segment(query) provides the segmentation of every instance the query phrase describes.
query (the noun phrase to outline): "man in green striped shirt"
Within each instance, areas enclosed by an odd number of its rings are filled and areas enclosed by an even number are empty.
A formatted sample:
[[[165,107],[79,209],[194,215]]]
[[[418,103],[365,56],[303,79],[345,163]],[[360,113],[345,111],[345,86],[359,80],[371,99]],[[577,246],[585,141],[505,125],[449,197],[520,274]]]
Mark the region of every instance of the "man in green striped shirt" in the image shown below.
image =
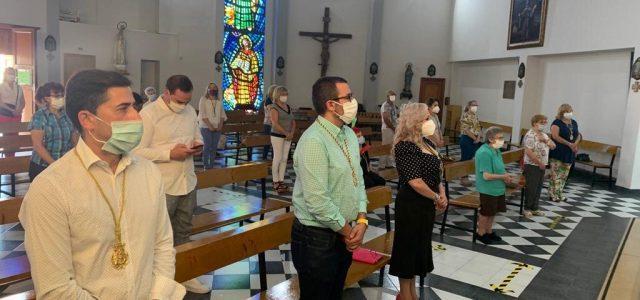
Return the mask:
[[[292,258],[299,277],[301,299],[340,299],[348,270],[351,264],[351,252],[361,245],[364,234],[368,225],[366,218],[367,201],[360,159],[357,137],[351,128],[345,125],[351,124],[357,113],[357,102],[352,96],[350,88],[346,80],[338,77],[322,77],[314,84],[312,95],[314,107],[319,117],[304,133],[297,144],[294,156],[294,167],[296,178],[293,194],[294,211],[296,218],[292,230]]]

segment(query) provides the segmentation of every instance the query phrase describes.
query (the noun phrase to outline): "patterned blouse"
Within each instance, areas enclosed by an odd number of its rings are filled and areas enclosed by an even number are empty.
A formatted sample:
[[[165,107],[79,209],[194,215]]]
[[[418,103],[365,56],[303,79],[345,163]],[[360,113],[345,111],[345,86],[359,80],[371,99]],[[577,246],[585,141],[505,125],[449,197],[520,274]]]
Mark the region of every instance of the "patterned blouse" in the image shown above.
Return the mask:
[[[439,187],[441,180],[442,171],[440,158],[432,154],[423,152],[419,146],[412,142],[406,141],[401,141],[394,146],[395,158],[399,175],[399,181],[400,185],[406,185],[410,181],[417,178],[422,178],[432,191],[439,191]],[[425,138],[424,141],[433,148],[437,149],[435,145],[429,140]]]
[[[548,135],[542,132],[540,137],[531,128],[524,137],[523,142],[525,148],[533,151],[536,156],[545,166],[548,162],[549,154],[549,147],[546,142],[550,140]],[[526,154],[524,157],[524,164],[535,165],[537,164],[533,161]]]
[[[481,127],[478,118],[476,114],[471,112],[464,112],[460,120],[461,126],[460,125],[461,135],[465,135],[467,131],[472,132],[475,136],[480,135],[481,131]]]
[[[75,130],[71,121],[64,110],[60,111],[60,116],[58,117],[47,108],[42,108],[35,113],[28,127],[29,130],[41,130],[44,132],[43,139],[43,143],[46,149],[55,161],[57,160],[75,146],[73,143],[73,134]],[[42,166],[48,166],[48,163],[41,158],[34,150],[30,161]]]

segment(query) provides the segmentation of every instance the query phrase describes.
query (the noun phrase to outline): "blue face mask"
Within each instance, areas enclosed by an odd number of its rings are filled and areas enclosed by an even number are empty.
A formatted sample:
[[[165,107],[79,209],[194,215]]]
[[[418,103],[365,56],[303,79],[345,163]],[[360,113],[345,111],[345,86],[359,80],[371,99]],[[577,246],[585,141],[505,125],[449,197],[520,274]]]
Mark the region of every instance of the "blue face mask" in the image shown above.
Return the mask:
[[[93,138],[95,140],[104,144],[102,150],[113,154],[120,155],[129,153],[132,150],[139,144],[143,133],[143,125],[141,120],[136,120],[134,121],[115,121],[110,124],[111,130],[111,137],[106,141],[98,140],[90,131],[89,133]],[[109,125],[109,124],[96,116],[97,119],[106,124]]]

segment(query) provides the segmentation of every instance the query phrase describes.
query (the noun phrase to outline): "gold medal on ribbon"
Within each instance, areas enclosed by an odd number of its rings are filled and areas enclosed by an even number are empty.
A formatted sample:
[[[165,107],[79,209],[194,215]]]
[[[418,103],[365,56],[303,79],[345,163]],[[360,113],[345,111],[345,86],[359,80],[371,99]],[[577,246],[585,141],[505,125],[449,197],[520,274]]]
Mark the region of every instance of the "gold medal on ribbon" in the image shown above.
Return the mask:
[[[127,266],[128,260],[128,254],[125,249],[125,244],[120,242],[116,242],[113,247],[113,253],[111,259],[112,265],[116,270],[120,270]]]

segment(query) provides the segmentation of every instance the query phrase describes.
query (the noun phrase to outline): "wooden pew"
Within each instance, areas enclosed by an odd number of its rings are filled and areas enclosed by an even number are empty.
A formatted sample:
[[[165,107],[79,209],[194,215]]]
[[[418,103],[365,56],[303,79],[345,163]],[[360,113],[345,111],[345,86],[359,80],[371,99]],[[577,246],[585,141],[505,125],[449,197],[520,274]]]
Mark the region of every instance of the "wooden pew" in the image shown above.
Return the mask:
[[[176,266],[175,281],[182,282],[206,274],[215,270],[277,247],[290,241],[291,229],[294,218],[293,213],[287,213],[232,230],[223,232],[203,239],[189,242],[176,247]],[[10,284],[30,278],[30,273],[24,271],[30,268],[26,255],[15,258],[0,260],[0,276],[13,275],[4,282],[0,282],[0,286],[6,283]],[[266,262],[263,255],[259,263],[261,288],[266,291]],[[11,299],[35,299],[35,294],[32,290],[24,293],[13,295]]]
[[[11,174],[10,190],[9,192],[0,189],[0,194],[4,193],[10,196],[15,196],[16,182],[15,174],[21,173],[25,173],[29,171],[30,156],[23,156],[19,157],[8,157],[0,158],[0,175],[7,174]]]
[[[613,145],[610,145],[592,141],[582,140],[579,144],[580,150],[586,150],[592,152],[605,154],[610,155],[611,159],[608,163],[604,163],[592,161],[588,162],[575,160],[575,163],[587,166],[593,168],[592,175],[592,179],[591,186],[593,187],[596,181],[603,181],[601,180],[596,180],[596,173],[597,169],[608,169],[609,171],[608,179],[602,182],[608,182],[609,186],[609,189],[612,189],[614,181],[612,175],[612,169],[617,153],[621,147]]]
[[[244,161],[252,161],[253,148],[262,147],[266,146],[271,145],[270,135],[260,134],[248,134],[240,137],[240,141],[236,146],[232,147],[227,147],[226,150],[230,150],[231,149],[236,150],[235,157],[236,163],[241,160]],[[247,153],[247,159],[240,158],[240,150],[246,149]],[[227,160],[230,156],[225,155],[225,164],[227,164]]]
[[[21,134],[19,135],[12,135],[0,136],[0,153],[12,153],[26,151],[33,151],[31,136],[30,134]]]
[[[19,221],[18,217],[23,198],[21,197],[16,197],[14,198],[9,198],[0,200],[0,225],[20,222]]]
[[[376,251],[383,254],[387,254],[389,256],[383,256],[380,261],[373,265],[353,261],[348,273],[345,282],[345,287],[350,286],[365,278],[377,270],[380,270],[379,285],[382,286],[385,266],[389,263],[393,241],[394,233],[391,229],[390,221],[389,206],[392,201],[392,193],[390,187],[374,187],[367,190],[367,197],[369,201],[367,209],[370,212],[381,207],[385,207],[385,213],[387,233],[373,239],[363,244],[362,247]],[[276,285],[267,291],[255,295],[250,299],[255,300],[277,299],[279,300],[290,299],[299,299],[299,287],[297,275],[290,279]]]
[[[227,118],[224,124],[241,124],[262,123],[264,119],[264,113],[248,113],[242,110],[234,110],[226,112]]]
[[[28,132],[29,132],[28,128],[29,124],[29,122],[7,122],[5,123],[0,123],[0,133],[5,134]]]
[[[281,209],[289,213],[291,203],[287,201],[267,198],[266,189],[266,179],[268,175],[270,164],[264,162],[248,163],[224,168],[212,169],[202,172],[196,173],[197,177],[196,189],[205,189],[213,187],[221,187],[228,184],[238,183],[255,180],[260,180],[261,184],[261,199],[257,199],[248,201],[238,201],[238,204],[233,207],[196,215],[193,218],[193,223],[192,234],[198,233],[217,228],[242,221],[258,215],[263,219],[265,213]]]
[[[512,142],[512,127],[510,126],[494,123],[490,122],[480,121],[481,128],[484,130],[488,129],[490,127],[499,127],[503,132],[505,136],[509,134],[509,140],[505,141],[505,145],[509,146]]]

